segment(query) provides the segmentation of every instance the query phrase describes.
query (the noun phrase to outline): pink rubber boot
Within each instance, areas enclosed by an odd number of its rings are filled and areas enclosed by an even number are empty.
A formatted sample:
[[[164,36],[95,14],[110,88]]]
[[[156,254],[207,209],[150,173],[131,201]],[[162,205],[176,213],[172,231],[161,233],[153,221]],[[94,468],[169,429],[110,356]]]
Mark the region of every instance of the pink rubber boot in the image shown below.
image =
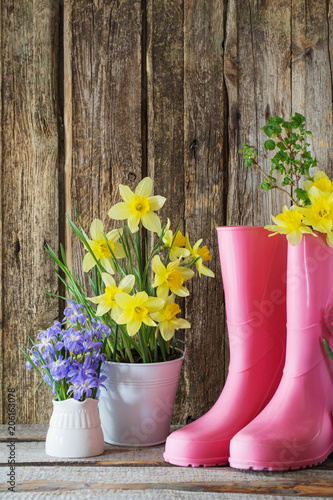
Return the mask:
[[[228,376],[224,389],[217,402],[207,414],[185,427],[172,433],[167,439],[164,459],[173,464],[183,466],[206,466],[225,465],[229,457],[229,446],[231,438],[260,412],[272,397],[281,379],[285,358],[286,314],[285,310],[287,242],[284,236],[269,238],[269,234],[263,227],[217,227],[222,274],[225,294],[228,330],[230,343],[230,363]]]
[[[317,238],[306,234],[301,243],[294,247],[288,246],[287,311],[287,347],[285,368],[281,382],[273,398],[259,416],[232,438],[230,449],[230,466],[243,469],[278,470],[297,469],[315,465],[325,460],[333,449],[333,426],[332,421],[333,399],[333,364],[322,345],[324,337],[332,348],[332,339],[333,287],[333,249],[329,248],[325,241],[325,235],[321,235]]]

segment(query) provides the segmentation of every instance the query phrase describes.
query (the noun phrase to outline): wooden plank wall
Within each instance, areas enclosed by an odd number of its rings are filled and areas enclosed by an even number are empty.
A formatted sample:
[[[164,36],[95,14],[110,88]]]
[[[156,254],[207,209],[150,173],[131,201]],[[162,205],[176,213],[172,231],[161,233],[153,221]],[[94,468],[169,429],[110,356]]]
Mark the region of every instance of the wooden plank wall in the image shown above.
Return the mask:
[[[303,0],[265,2],[233,0],[1,0],[1,115],[0,226],[1,240],[0,325],[2,405],[0,415],[5,423],[7,387],[15,387],[18,395],[18,423],[47,423],[51,411],[50,396],[43,390],[33,394],[37,379],[26,370],[17,346],[27,341],[27,335],[45,327],[59,316],[59,303],[43,294],[44,289],[55,293],[57,286],[52,264],[43,251],[45,240],[57,249],[60,240],[65,244],[68,259],[75,268],[80,268],[83,251],[65,225],[65,212],[72,214],[77,206],[87,231],[92,218],[99,217],[111,228],[107,210],[119,199],[117,187],[121,182],[133,186],[148,173],[154,180],[156,193],[166,196],[168,200],[161,216],[172,215],[174,221],[183,220],[183,230],[190,232],[192,244],[202,236],[214,256],[210,265],[217,279],[202,279],[192,284],[190,297],[185,303],[186,315],[193,327],[183,337],[189,350],[179,389],[174,419],[178,424],[201,415],[211,407],[221,391],[228,366],[228,340],[226,336],[222,286],[215,227],[224,224],[264,225],[284,201],[280,196],[259,191],[261,180],[257,173],[245,168],[237,150],[246,142],[258,146],[261,163],[268,168],[269,158],[261,152],[264,139],[261,129],[269,115],[278,114],[288,117],[296,111],[306,114],[307,126],[315,135],[312,147],[321,167],[332,176],[332,107],[333,1]]]

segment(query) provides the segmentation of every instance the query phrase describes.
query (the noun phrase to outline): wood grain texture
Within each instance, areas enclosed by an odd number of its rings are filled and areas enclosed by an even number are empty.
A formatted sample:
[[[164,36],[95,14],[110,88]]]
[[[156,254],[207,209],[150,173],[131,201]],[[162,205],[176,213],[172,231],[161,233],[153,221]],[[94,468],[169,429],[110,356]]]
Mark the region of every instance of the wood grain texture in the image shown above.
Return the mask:
[[[16,481],[15,494],[24,498],[51,498],[59,495],[73,498],[79,494],[81,498],[101,498],[106,495],[124,499],[159,498],[168,500],[177,498],[188,499],[193,498],[204,499],[227,498],[252,499],[257,498],[276,499],[288,497],[309,498],[330,498],[333,491],[332,471],[333,467],[332,455],[320,466],[304,470],[280,472],[254,471],[242,471],[228,467],[198,468],[175,467],[163,461],[164,446],[141,448],[135,448],[106,445],[104,455],[80,459],[55,459],[45,455],[45,444],[40,439],[46,430],[46,426],[41,425],[17,426],[16,458]],[[0,449],[0,492],[3,497],[7,491],[6,476],[8,469],[6,448],[2,439],[7,430],[6,426],[0,426],[0,439],[3,444]]]
[[[204,263],[215,272],[215,279],[196,275],[189,285],[190,295],[186,301],[186,317],[190,320],[192,327],[186,337],[186,345],[188,349],[188,357],[184,367],[186,390],[186,403],[183,407],[180,423],[185,423],[189,416],[199,417],[210,408],[220,394],[224,379],[224,323],[222,282],[219,261],[216,227],[225,224],[225,196],[227,173],[226,152],[227,142],[225,133],[227,113],[226,97],[223,76],[223,53],[225,14],[225,2],[218,0],[212,1],[185,1],[184,22],[184,159],[185,181],[185,226],[192,245],[201,238],[211,251],[212,261]],[[194,140],[196,147],[191,149]]]
[[[1,250],[2,254],[2,337],[3,397],[6,402],[8,386],[15,388],[17,419],[26,422],[41,422],[49,418],[51,407],[49,393],[41,389],[35,399],[33,390],[39,382],[34,374],[25,370],[25,360],[17,348],[28,342],[28,333],[35,335],[39,329],[45,328],[58,317],[58,300],[44,294],[44,290],[57,293],[57,281],[52,264],[44,251],[45,242],[58,249],[58,125],[57,90],[58,4],[51,0],[38,0],[31,2],[20,0],[3,2],[1,11],[2,43],[2,216]],[[6,421],[6,406],[2,412],[2,418]]]
[[[180,231],[184,232],[185,203],[184,182],[184,140],[183,136],[184,122],[184,37],[183,29],[184,23],[184,6],[183,1],[155,0],[148,0],[147,5],[147,173],[154,181],[155,193],[165,196],[167,200],[163,208],[160,212],[162,224],[166,224],[167,216],[171,221],[171,228],[174,232],[181,221],[183,221]],[[184,420],[184,414],[186,393],[183,369],[178,388],[173,418],[176,423]],[[183,312],[185,304],[184,299],[177,299]],[[177,332],[177,338],[184,342],[184,334]],[[180,343],[179,348],[184,349],[184,345]]]
[[[0,172],[0,245],[0,347],[1,357],[0,384],[2,391],[0,414],[3,420],[6,415],[6,393],[8,386],[18,387],[18,422],[47,422],[51,411],[50,396],[42,389],[34,399],[33,392],[38,380],[32,373],[27,373],[16,346],[27,341],[27,333],[48,326],[60,314],[57,301],[45,296],[43,290],[57,291],[56,277],[42,247],[46,241],[56,250],[61,236],[73,269],[81,271],[84,250],[67,226],[63,212],[67,211],[73,218],[77,206],[86,232],[95,217],[101,217],[108,229],[114,226],[107,213],[111,205],[119,200],[118,185],[123,182],[134,188],[140,179],[147,174],[154,179],[155,193],[167,196],[167,203],[161,212],[162,222],[169,214],[174,230],[180,218],[184,220],[183,231],[189,233],[192,244],[201,237],[211,250],[213,260],[208,264],[216,274],[215,280],[203,277],[192,280],[190,298],[182,302],[182,309],[193,328],[181,336],[189,350],[178,393],[173,422],[185,423],[189,417],[198,417],[208,410],[220,393],[228,366],[228,340],[226,331],[221,276],[215,227],[224,224],[262,225],[268,223],[271,213],[277,213],[286,201],[280,193],[267,193],[259,189],[262,179],[254,169],[246,169],[238,150],[245,142],[257,146],[259,162],[269,169],[271,153],[263,153],[264,134],[261,129],[269,115],[279,114],[287,118],[296,111],[303,113],[315,138],[310,144],[321,169],[333,176],[332,135],[333,0],[256,1],[225,0],[72,0],[61,2],[51,0],[4,0],[1,6],[0,111],[2,130],[0,149],[2,164]],[[58,125],[59,106],[64,117],[65,171],[58,171],[63,138]],[[63,51],[59,49],[58,32],[63,33]],[[64,94],[64,103],[58,93],[58,85]],[[59,2],[65,17],[59,17]]]
[[[107,214],[112,204],[120,200],[117,188],[120,182],[128,184],[133,188],[141,177],[142,164],[141,123],[141,47],[142,25],[141,2],[137,0],[111,0],[103,2],[98,0],[74,0],[65,7],[65,51],[69,51],[70,56],[67,55],[66,88],[65,100],[69,99],[71,104],[68,110],[66,127],[73,127],[70,131],[66,130],[68,152],[66,170],[68,189],[70,196],[67,202],[66,211],[74,217],[74,207],[78,209],[84,229],[89,232],[90,224],[94,218],[101,218],[108,229],[113,225]],[[74,269],[82,271],[82,258],[85,253],[81,244],[71,232],[67,232],[66,248],[71,260]],[[88,287],[88,279],[83,281]]]
[[[267,171],[270,167],[269,155],[263,149],[263,143],[267,137],[261,130],[270,115],[279,115],[289,119],[291,111],[291,72],[290,68],[291,20],[291,7],[289,1],[260,3],[253,1],[244,3],[239,0],[230,0],[228,4],[226,49],[224,70],[228,94],[229,110],[229,174],[227,220],[228,225],[253,225],[258,226],[268,224],[270,220],[270,214],[278,212],[287,201],[277,192],[267,192],[259,189],[263,180],[261,174],[253,168],[245,168],[243,158],[237,152],[245,143],[256,146],[258,154],[258,163]]]
[[[332,127],[333,123],[332,74],[332,44],[333,28],[332,23],[333,5],[332,1],[319,3],[314,0],[310,1],[301,0],[292,5],[292,57],[291,61],[292,79],[292,106],[293,112],[297,111],[302,113],[306,118],[307,129],[312,131],[314,139],[309,138],[314,156],[318,159],[318,168],[325,171],[331,178],[333,173],[333,142]]]

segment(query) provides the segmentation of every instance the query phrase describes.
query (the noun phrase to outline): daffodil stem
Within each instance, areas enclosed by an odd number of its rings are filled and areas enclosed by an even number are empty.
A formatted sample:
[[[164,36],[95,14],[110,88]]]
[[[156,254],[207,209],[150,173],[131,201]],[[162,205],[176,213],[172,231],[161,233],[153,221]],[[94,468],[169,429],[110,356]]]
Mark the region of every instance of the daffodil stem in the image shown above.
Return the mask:
[[[140,330],[138,333],[139,346],[140,344],[142,358],[144,363],[147,363],[147,360],[144,345],[142,338],[142,334]]]
[[[118,337],[118,324],[116,324],[115,330],[114,343],[113,352],[112,361],[115,362],[116,360],[117,345]]]

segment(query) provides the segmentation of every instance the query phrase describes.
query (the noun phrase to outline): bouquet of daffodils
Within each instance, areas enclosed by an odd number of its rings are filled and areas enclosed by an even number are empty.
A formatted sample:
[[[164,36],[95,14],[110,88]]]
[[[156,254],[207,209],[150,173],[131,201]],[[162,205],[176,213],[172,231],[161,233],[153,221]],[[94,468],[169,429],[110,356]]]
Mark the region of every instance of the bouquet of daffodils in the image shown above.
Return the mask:
[[[302,240],[303,234],[311,234],[316,237],[315,231],[326,234],[326,240],[328,245],[333,248],[333,183],[323,171],[314,172],[317,166],[317,161],[312,157],[306,137],[313,134],[305,129],[305,117],[297,112],[288,122],[278,116],[269,117],[267,124],[262,128],[268,138],[264,144],[264,148],[269,151],[277,151],[271,159],[272,166],[269,173],[265,173],[256,160],[256,152],[253,146],[246,145],[238,152],[243,154],[246,167],[254,166],[259,169],[265,179],[260,188],[267,190],[277,189],[285,194],[291,201],[291,207],[284,206],[282,213],[276,216],[271,216],[273,221],[276,225],[266,225],[266,229],[276,234],[280,233],[285,234],[291,245],[297,245]],[[299,187],[302,181],[303,186]]]
[[[83,401],[87,398],[98,399],[101,386],[105,388],[103,381],[107,378],[100,375],[100,366],[107,358],[102,352],[103,346],[110,335],[110,328],[98,319],[89,319],[82,306],[68,300],[68,306],[65,310],[64,327],[59,322],[55,322],[49,329],[39,332],[37,344],[31,337],[32,349],[24,346],[26,350],[21,349],[27,360],[26,366],[28,370],[34,369],[40,376],[42,380],[38,387],[44,383],[48,386],[57,397],[58,402],[72,398]]]
[[[112,206],[108,213],[111,219],[122,222],[122,226],[107,232],[100,219],[93,220],[90,226],[90,237],[84,231],[77,213],[77,225],[68,217],[70,227],[81,241],[86,251],[83,261],[83,271],[88,274],[93,296],[87,296],[80,280],[73,275],[67,265],[64,250],[61,246],[61,258],[59,259],[49,246],[46,250],[65,275],[57,274],[63,282],[72,301],[76,304],[81,304],[90,322],[99,317],[110,330],[110,335],[106,336],[102,350],[109,361],[153,363],[166,360],[176,354],[175,330],[191,328],[189,322],[180,317],[181,310],[176,301],[178,297],[185,297],[190,295],[185,283],[194,277],[193,265],[197,270],[199,275],[214,276],[213,272],[203,263],[212,259],[206,246],[201,246],[202,239],[191,246],[188,234],[184,237],[180,230],[180,225],[172,232],[170,220],[162,227],[160,219],[156,213],[164,204],[166,200],[163,196],[152,196],[153,182],[148,176],[137,185],[134,193],[127,185],[119,185],[120,194],[123,201]]]

